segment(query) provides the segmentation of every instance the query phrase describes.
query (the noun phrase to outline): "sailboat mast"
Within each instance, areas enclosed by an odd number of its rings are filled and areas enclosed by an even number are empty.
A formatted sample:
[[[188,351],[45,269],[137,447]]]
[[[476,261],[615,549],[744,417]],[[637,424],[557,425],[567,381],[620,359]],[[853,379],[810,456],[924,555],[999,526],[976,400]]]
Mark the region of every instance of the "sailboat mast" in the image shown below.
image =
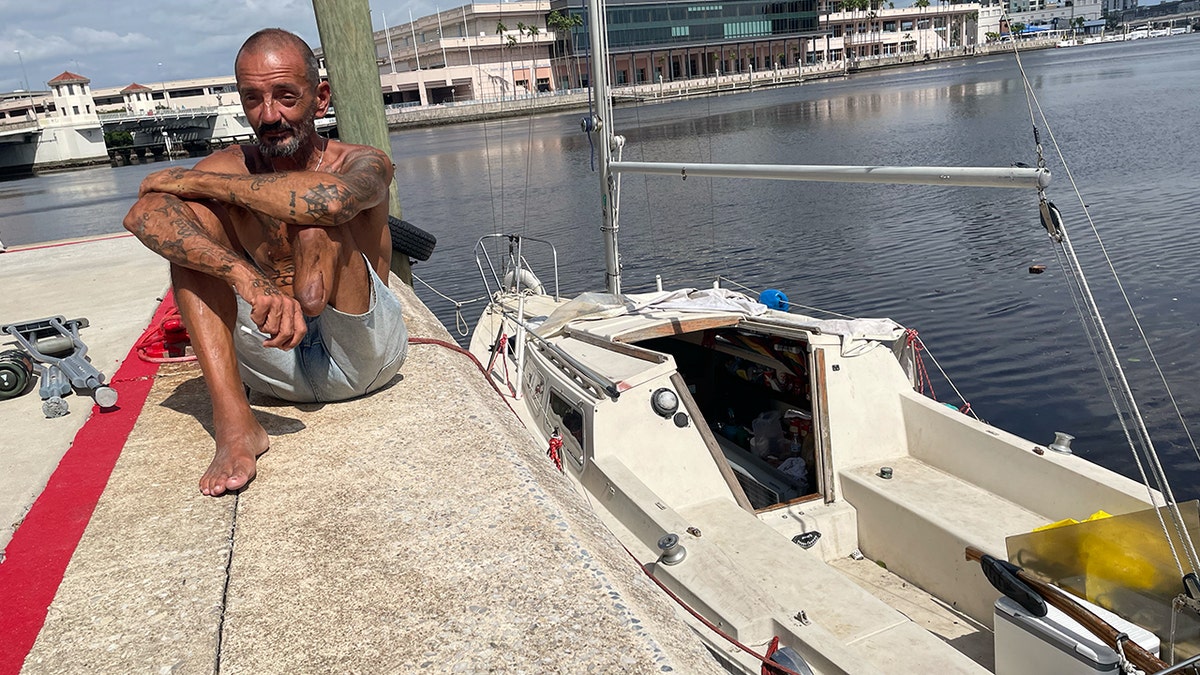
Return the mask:
[[[605,244],[606,288],[609,293],[619,295],[621,291],[616,192],[616,176],[610,169],[615,142],[612,124],[612,101],[608,86],[609,80],[606,12],[603,0],[586,0],[590,43],[590,73],[594,102],[592,117],[584,122],[589,132],[596,131],[599,141],[596,145],[599,173],[601,185],[602,232]]]

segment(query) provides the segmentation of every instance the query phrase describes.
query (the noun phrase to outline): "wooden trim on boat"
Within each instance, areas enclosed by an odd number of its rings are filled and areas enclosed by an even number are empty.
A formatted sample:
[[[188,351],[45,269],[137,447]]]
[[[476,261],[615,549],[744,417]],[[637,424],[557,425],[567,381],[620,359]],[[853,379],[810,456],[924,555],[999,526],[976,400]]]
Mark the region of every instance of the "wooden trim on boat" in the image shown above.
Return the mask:
[[[691,395],[686,383],[678,372],[672,372],[670,380],[683,404],[715,462],[719,471],[730,489],[738,505],[749,513],[754,514],[754,509],[728,463],[716,439]]]
[[[674,336],[718,328],[736,326],[740,324],[743,319],[739,316],[730,316],[713,316],[683,319],[673,317],[666,322],[649,327],[618,334],[612,337],[614,342],[632,343],[650,339]]]
[[[607,340],[589,333],[572,330],[564,327],[562,334],[566,337],[597,346],[634,358],[658,364],[666,362],[668,357],[663,354],[631,344]]]
[[[813,349],[812,387],[816,395],[815,400],[817,404],[814,419],[817,424],[817,431],[820,440],[815,457],[817,465],[817,472],[821,477],[821,492],[826,503],[832,503],[835,499],[835,488],[831,452],[830,424],[828,414],[828,399],[824,349]]]

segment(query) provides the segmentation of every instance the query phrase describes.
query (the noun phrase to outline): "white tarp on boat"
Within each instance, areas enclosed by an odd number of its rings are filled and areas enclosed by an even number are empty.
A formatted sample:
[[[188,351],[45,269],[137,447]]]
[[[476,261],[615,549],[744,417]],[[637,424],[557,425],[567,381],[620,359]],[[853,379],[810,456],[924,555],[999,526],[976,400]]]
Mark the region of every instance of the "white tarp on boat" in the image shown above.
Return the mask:
[[[584,293],[562,305],[537,326],[537,332],[543,339],[555,335],[570,322],[602,319],[631,314],[651,314],[657,311],[686,311],[706,313],[731,312],[772,322],[766,306],[752,300],[744,294],[726,289],[689,289],[617,296],[606,293]],[[895,341],[903,334],[903,327],[889,319],[822,319],[796,314],[787,314],[786,319],[780,317],[780,321],[815,329],[824,334],[843,336],[842,354],[848,356],[877,341]]]

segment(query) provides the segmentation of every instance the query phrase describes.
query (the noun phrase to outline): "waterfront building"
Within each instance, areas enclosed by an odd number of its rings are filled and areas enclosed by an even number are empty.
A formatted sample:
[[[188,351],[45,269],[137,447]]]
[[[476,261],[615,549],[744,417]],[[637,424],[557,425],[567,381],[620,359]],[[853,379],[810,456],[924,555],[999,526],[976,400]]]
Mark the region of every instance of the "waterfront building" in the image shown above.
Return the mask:
[[[131,82],[128,86],[96,89],[93,96],[98,112],[102,114],[122,113],[150,114],[156,110],[181,110],[229,105],[240,105],[234,75],[158,82],[154,86]]]
[[[1007,23],[1020,23],[1031,27],[1035,26],[1047,30],[1069,31],[1073,27],[1088,21],[1098,20],[1105,14],[1107,6],[1114,3],[1118,5],[1122,2],[1136,4],[1136,0],[1007,0],[1005,8],[1007,12]],[[998,32],[1008,32],[1006,28]]]
[[[106,161],[107,153],[100,121],[95,110],[89,78],[70,72],[64,72],[47,82],[49,90],[36,92],[14,92],[0,100],[0,174],[27,173],[34,169]]]
[[[613,81],[616,85],[637,84],[754,72],[794,66],[818,49],[826,34],[820,27],[817,0],[787,0],[780,2],[763,2],[759,0],[723,0],[719,2],[668,0],[610,0],[607,6],[608,40]],[[589,38],[582,20],[585,10],[582,0],[551,0],[550,8],[576,25],[558,39],[560,52],[576,56],[585,54],[589,51]],[[565,78],[575,86],[586,86],[586,64],[575,74],[565,61],[555,70],[560,79]]]
[[[896,8],[862,9],[841,9],[845,3],[830,1],[830,7],[837,10],[822,14],[821,23],[828,36],[824,50],[808,57],[809,64],[820,60],[837,61],[848,58],[852,60],[868,58],[913,55],[919,57],[967,53],[984,40],[986,19],[981,23],[981,4],[969,3]],[[997,27],[1000,12],[995,12]]]
[[[588,36],[581,19],[584,12],[582,0],[523,0],[505,3],[473,3],[375,32],[376,52],[385,103],[396,105],[445,104],[463,100],[493,100],[586,87],[589,79],[587,62]],[[608,10],[611,67],[615,84],[637,84],[763,70],[796,63],[809,53],[817,53],[826,35],[819,26],[817,0],[793,0],[765,3],[760,0],[728,0],[712,3],[685,2],[678,0],[611,0]]]
[[[1104,13],[1103,0],[1064,0],[1060,2],[1044,2],[1040,0],[1031,0],[1030,7],[1022,9],[1016,9],[1010,6],[1007,19],[1010,24],[1020,23],[1035,30],[1054,30],[1067,32],[1087,22],[1101,19]],[[1016,4],[1017,0],[1010,4]]]
[[[556,36],[547,26],[548,2],[541,0],[521,0],[507,3],[475,3],[425,16],[410,22],[384,28],[373,34],[384,102],[390,105],[426,105],[468,100],[502,99],[555,88],[550,71],[550,48]],[[316,49],[318,58],[324,57],[322,50]]]
[[[1112,13],[1118,13],[1123,11],[1138,8],[1138,0],[1103,0],[1102,4],[1102,8],[1105,15]]]

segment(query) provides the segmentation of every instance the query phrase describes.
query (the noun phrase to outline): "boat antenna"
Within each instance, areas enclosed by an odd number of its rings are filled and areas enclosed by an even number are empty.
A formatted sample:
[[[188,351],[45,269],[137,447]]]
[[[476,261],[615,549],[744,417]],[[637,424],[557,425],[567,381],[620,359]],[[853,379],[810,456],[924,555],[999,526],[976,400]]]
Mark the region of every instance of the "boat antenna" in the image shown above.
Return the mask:
[[[607,25],[603,0],[588,0],[587,7],[589,35],[591,89],[596,102],[590,116],[582,121],[583,130],[588,133],[596,132],[599,139],[597,155],[601,190],[602,232],[605,244],[606,290],[613,295],[621,295],[620,263],[618,244],[619,214],[619,177],[610,168],[614,152],[619,153],[624,140],[615,136],[612,129],[613,115],[612,98],[609,90],[608,47]]]

